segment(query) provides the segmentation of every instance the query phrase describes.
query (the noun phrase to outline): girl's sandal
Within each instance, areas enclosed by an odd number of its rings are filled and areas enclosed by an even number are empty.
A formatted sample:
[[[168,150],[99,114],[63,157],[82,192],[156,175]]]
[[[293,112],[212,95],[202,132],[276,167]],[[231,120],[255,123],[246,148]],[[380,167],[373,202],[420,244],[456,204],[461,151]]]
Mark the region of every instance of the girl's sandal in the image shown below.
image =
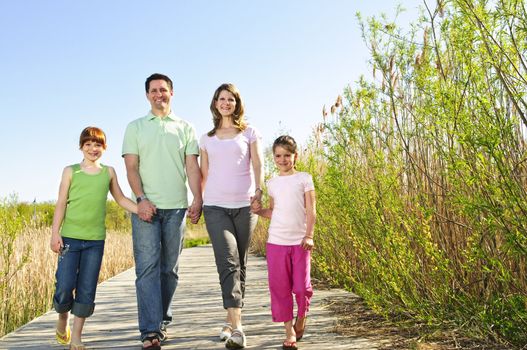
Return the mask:
[[[231,335],[233,330],[232,327],[231,323],[225,323],[222,327],[222,328],[219,335],[220,341],[226,341]]]
[[[282,349],[285,350],[297,350],[298,348],[296,342],[297,341],[291,341],[285,340],[282,345]]]
[[[69,325],[67,325],[65,330],[62,334],[57,328],[56,330],[56,334],[55,334],[57,342],[60,344],[65,345],[69,344],[71,339],[71,331]]]

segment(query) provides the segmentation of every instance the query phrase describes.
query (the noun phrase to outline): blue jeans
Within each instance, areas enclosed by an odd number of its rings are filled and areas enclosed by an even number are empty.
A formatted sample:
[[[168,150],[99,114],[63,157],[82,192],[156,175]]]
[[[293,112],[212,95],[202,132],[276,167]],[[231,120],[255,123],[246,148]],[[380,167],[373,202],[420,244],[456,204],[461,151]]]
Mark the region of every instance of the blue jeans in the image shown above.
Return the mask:
[[[63,237],[63,243],[66,248],[65,253],[59,255],[56,274],[56,290],[53,299],[53,304],[55,309],[58,313],[62,313],[70,311],[73,315],[85,318],[92,315],[95,307],[94,303],[97,285],[104,249],[105,241],[101,240],[89,241]]]
[[[136,278],[136,292],[138,308],[138,321],[142,341],[149,333],[156,333],[161,334],[160,329],[161,322],[167,324],[172,321],[171,302],[178,283],[178,271],[179,259],[183,246],[186,209],[157,209],[156,215],[152,217],[152,222],[146,222],[140,219],[136,214],[132,214],[132,231]]]

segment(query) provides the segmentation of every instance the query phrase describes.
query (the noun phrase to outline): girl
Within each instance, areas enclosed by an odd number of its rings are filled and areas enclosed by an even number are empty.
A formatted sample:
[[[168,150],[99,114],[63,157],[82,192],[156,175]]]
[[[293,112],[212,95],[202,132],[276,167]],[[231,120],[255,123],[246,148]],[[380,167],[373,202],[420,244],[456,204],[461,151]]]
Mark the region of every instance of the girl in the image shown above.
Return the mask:
[[[296,344],[304,335],[307,314],[313,292],[310,279],[310,269],[311,251],[314,245],[313,241],[314,227],[316,217],[314,184],[310,174],[296,171],[295,164],[298,155],[296,141],[291,136],[280,136],[273,143],[273,155],[279,174],[268,181],[267,186],[270,200],[268,209],[258,209],[256,205],[252,207],[258,215],[271,219],[268,240],[266,245],[267,255],[269,288],[271,297],[271,304],[272,318],[274,322],[284,322],[286,335],[282,348],[286,350],[298,349]],[[295,295],[297,306],[297,315],[295,324],[293,324],[293,294]]]
[[[70,344],[70,349],[85,350],[81,337],[85,319],[93,314],[96,289],[103,253],[106,233],[105,228],[106,203],[109,190],[117,203],[128,211],[137,213],[137,204],[124,196],[118,183],[115,171],[112,167],[103,165],[99,161],[106,148],[106,136],[100,128],[88,127],[81,132],[79,143],[83,156],[82,162],[64,168],[60,185],[58,198],[54,214],[50,244],[51,250],[59,254],[56,276],[56,289],[53,299],[54,308],[59,314],[56,330],[56,340],[61,344]],[[68,319],[70,310],[74,317],[73,328],[70,332]]]
[[[250,204],[261,201],[263,178],[263,165],[260,148],[260,136],[256,129],[248,125],[244,119],[244,107],[238,89],[232,84],[222,84],[215,91],[210,106],[213,117],[213,129],[201,137],[200,144],[201,169],[204,186],[204,203],[203,212],[208,233],[212,243],[222,292],[223,306],[227,311],[226,320],[220,332],[220,340],[226,341],[225,346],[230,349],[239,349],[246,347],[246,337],[242,329],[241,312],[244,303],[247,255],[250,239],[257,221],[257,215],[251,212]]]

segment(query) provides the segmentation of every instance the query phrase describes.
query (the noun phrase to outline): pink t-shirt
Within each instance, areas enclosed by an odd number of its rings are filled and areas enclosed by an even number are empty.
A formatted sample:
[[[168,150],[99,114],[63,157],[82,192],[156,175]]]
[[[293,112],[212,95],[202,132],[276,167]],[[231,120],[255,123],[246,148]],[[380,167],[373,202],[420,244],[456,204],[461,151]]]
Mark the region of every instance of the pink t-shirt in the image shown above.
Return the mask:
[[[297,245],[301,243],[306,233],[306,217],[305,194],[306,192],[314,190],[314,186],[312,176],[305,172],[298,172],[291,175],[285,176],[275,176],[267,182],[267,187],[269,195],[273,198],[274,205],[269,228],[269,233],[268,242],[273,244],[282,245]]]
[[[201,137],[199,145],[201,149],[207,152],[208,158],[208,173],[204,191],[204,205],[212,205],[230,208],[238,208],[250,205],[250,198],[255,189],[254,182],[254,177],[251,164],[250,144],[261,138],[259,134],[254,128],[250,127],[231,139],[219,139],[216,135],[209,137],[206,133]]]

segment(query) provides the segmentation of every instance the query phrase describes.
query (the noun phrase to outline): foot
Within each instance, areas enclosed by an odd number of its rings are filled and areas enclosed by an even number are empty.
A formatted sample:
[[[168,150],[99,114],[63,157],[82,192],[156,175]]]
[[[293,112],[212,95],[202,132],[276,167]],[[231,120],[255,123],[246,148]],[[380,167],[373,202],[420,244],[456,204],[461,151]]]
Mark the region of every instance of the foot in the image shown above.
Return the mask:
[[[84,344],[82,343],[73,343],[73,341],[70,345],[69,349],[72,350],[86,350],[86,348]]]
[[[294,323],[294,328],[296,335],[296,340],[299,341],[301,340],[304,334],[307,321],[307,316],[301,318],[297,318],[295,324]]]
[[[225,345],[227,349],[241,349],[245,347],[246,345],[246,337],[243,331],[239,329],[234,329],[232,332],[231,336],[227,340]]]
[[[62,345],[66,345],[70,343],[71,337],[71,331],[69,325],[66,325],[66,327],[64,331],[62,333],[57,327],[56,332],[56,339],[58,343]]]
[[[219,335],[220,341],[225,341],[231,336],[232,332],[232,325],[229,323],[225,323],[222,327],[222,328]]]
[[[285,350],[296,350],[298,349],[296,341],[296,340],[297,339],[293,340],[288,337],[289,338],[285,340],[282,345],[282,349]]]
[[[155,350],[160,350],[161,348],[160,344],[159,335],[156,333],[152,333],[143,339],[143,342],[142,349]]]

